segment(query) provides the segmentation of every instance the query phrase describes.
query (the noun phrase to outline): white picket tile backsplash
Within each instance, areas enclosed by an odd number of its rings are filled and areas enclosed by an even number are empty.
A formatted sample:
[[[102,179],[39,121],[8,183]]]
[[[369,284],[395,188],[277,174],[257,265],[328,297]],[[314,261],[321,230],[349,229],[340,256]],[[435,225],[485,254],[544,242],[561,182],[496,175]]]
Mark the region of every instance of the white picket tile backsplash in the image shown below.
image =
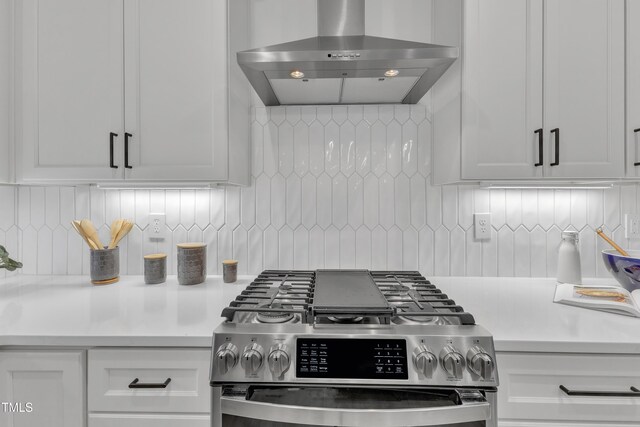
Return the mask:
[[[0,243],[25,264],[22,274],[88,274],[88,249],[69,225],[71,219],[89,217],[95,222],[103,240],[107,240],[111,220],[121,217],[134,219],[137,225],[121,245],[121,273],[142,274],[142,255],[158,251],[167,252],[169,272],[175,274],[175,244],[191,240],[207,242],[209,273],[219,273],[222,259],[238,258],[240,273],[255,274],[266,268],[338,268],[417,269],[426,275],[511,276],[554,276],[561,229],[570,228],[580,231],[580,246],[584,276],[607,276],[598,253],[607,246],[595,236],[594,229],[603,225],[606,232],[628,247],[640,248],[640,242],[624,239],[624,214],[638,212],[638,185],[630,184],[607,190],[488,190],[469,185],[434,187],[430,182],[431,125],[425,106],[398,106],[298,107],[256,108],[252,114],[252,185],[244,188],[229,187],[206,190],[101,190],[94,187],[0,187]],[[473,212],[492,213],[492,239],[484,242],[473,239]],[[166,213],[166,239],[162,242],[149,241],[149,213]]]

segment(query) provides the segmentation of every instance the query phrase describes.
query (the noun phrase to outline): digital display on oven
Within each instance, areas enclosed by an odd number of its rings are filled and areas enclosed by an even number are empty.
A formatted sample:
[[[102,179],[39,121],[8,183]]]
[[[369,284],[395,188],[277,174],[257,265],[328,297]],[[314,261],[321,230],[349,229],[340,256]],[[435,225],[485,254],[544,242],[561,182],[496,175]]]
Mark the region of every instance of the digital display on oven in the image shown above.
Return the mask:
[[[406,341],[395,339],[348,339],[298,338],[296,345],[296,377],[301,378],[331,378],[354,379],[408,379]]]

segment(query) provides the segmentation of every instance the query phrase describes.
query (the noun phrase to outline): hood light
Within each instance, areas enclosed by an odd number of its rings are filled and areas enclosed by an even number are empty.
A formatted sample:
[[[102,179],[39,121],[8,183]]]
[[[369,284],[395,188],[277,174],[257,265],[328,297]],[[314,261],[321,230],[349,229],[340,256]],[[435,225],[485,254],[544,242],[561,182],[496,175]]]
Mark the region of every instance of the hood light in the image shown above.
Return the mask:
[[[292,72],[291,70],[290,76],[295,79],[302,79],[305,75],[302,71],[298,70],[293,70]]]
[[[395,77],[399,75],[399,71],[394,69],[389,69],[391,70],[387,70],[384,74],[386,77]]]

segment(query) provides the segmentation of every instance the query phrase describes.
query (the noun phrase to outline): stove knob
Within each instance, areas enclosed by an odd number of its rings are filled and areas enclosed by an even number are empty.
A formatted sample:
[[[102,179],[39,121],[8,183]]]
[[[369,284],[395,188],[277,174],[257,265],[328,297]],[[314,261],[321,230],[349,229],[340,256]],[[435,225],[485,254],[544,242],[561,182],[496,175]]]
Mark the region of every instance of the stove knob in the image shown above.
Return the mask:
[[[261,369],[263,362],[264,349],[258,344],[253,342],[253,344],[246,346],[241,359],[241,365],[245,371],[245,374],[248,376],[254,375]]]
[[[494,369],[495,363],[489,354],[480,346],[473,346],[467,353],[467,361],[469,370],[480,377],[480,379],[487,380],[491,379]]]
[[[416,347],[413,353],[413,361],[415,366],[417,370],[427,378],[431,378],[434,372],[437,367],[438,363],[436,356],[424,345],[419,345],[421,346]]]
[[[286,345],[282,344],[277,344],[272,346],[268,357],[268,362],[269,368],[273,374],[274,378],[279,378],[289,369],[290,365],[290,358],[288,354]]]
[[[226,343],[221,345],[216,353],[215,357],[216,361],[216,366],[219,373],[223,375],[227,373],[231,369],[237,365],[238,359],[238,349],[234,344],[230,343]]]
[[[463,371],[465,363],[464,357],[460,353],[456,348],[451,345],[445,346],[440,355],[442,365],[449,376],[456,379],[462,379]]]

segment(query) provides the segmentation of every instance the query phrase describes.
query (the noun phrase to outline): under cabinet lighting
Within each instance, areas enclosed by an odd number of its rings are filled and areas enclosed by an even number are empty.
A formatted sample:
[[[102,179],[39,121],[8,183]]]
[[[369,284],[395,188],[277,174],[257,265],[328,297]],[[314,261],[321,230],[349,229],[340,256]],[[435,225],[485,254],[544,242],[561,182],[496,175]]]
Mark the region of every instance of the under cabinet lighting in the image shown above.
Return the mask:
[[[613,183],[593,184],[585,184],[583,185],[574,183],[562,184],[555,183],[547,185],[535,184],[530,185],[522,184],[516,184],[512,185],[508,184],[490,184],[480,183],[481,188],[490,189],[515,189],[524,190],[528,189],[543,190],[576,190],[599,189],[611,189],[614,185]]]
[[[399,71],[394,69],[389,69],[391,70],[387,70],[384,74],[386,77],[395,77],[399,75]]]
[[[198,190],[215,188],[222,185],[215,183],[192,183],[188,182],[186,183],[134,183],[130,184],[116,183],[100,183],[95,185],[97,189],[106,190]]]
[[[292,72],[291,70],[290,76],[295,79],[302,79],[305,75],[302,71],[298,70],[293,70]]]

